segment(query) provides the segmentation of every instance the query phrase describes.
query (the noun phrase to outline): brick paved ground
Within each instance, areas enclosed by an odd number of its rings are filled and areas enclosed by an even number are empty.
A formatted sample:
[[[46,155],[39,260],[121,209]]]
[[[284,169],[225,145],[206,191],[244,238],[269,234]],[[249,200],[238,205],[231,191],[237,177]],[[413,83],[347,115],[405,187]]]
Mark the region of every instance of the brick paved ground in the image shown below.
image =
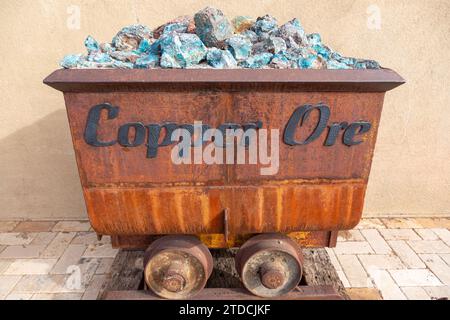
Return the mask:
[[[328,249],[332,261],[351,297],[355,299],[437,299],[450,297],[450,219],[413,218],[409,219],[364,219],[356,230],[340,233],[337,249]],[[88,222],[82,221],[27,222],[1,221],[0,226],[0,299],[96,299],[101,291],[108,276],[113,259],[118,252],[111,247],[109,236],[98,241]]]

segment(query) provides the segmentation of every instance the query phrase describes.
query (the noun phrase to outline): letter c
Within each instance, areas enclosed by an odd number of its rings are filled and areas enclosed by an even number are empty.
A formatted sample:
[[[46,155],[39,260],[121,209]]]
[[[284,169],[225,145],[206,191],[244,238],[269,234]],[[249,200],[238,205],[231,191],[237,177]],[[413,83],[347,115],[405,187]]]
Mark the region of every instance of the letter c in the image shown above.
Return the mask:
[[[119,113],[119,107],[114,107],[108,103],[103,103],[105,104],[100,104],[93,107],[90,109],[88,117],[86,127],[84,135],[85,142],[90,145],[96,147],[106,147],[114,145],[118,141],[103,142],[99,141],[97,132],[99,124],[101,114],[102,110],[107,110],[108,114],[107,117],[108,121],[117,117]]]

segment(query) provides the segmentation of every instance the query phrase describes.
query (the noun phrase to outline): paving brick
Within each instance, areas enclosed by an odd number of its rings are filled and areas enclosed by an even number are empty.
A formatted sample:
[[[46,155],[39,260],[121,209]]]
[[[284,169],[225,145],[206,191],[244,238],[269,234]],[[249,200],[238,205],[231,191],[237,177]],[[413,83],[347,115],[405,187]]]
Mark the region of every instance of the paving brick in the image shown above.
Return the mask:
[[[419,257],[408,245],[405,241],[389,241],[388,243],[394,251],[395,253],[402,261],[408,268],[423,268],[427,267],[425,265]]]
[[[38,258],[45,248],[45,246],[39,245],[27,245],[23,246],[17,245],[13,245],[15,246],[9,246],[1,253],[0,254],[0,258],[3,259],[21,259],[34,258]]]
[[[100,259],[100,262],[95,272],[95,274],[108,274],[111,272],[111,268],[114,260],[114,258],[104,258]],[[337,259],[334,257],[335,261],[336,264],[337,260]],[[334,253],[333,252],[333,257],[334,255]],[[340,264],[339,267],[340,269]]]
[[[69,267],[70,266],[79,264],[81,258],[86,249],[86,245],[69,245],[64,252],[50,273],[53,274],[66,274],[68,266]]]
[[[384,230],[379,230],[380,233],[385,240],[422,240],[422,238],[412,229],[382,229]]]
[[[409,218],[384,218],[386,219],[381,219],[388,229],[404,229],[419,228],[422,226],[413,219]]]
[[[360,242],[342,242],[338,243],[336,248],[334,248],[335,253],[338,254],[367,254],[374,253],[373,249],[371,247],[368,242],[358,241]]]
[[[350,289],[346,289],[347,294],[348,294],[351,299],[351,300],[355,300],[359,301],[364,300],[382,300],[382,298],[380,292],[375,288],[348,288]]]
[[[32,296],[32,300],[81,300],[81,299],[83,295],[82,293],[58,293],[54,294],[44,293],[37,293]]]
[[[12,259],[0,259],[0,275],[3,274],[3,273],[11,264],[14,260]]]
[[[371,270],[370,273],[371,279],[374,281],[375,285],[381,293],[384,300],[406,300],[406,297],[392,278],[388,271],[384,270]]]
[[[0,221],[0,233],[3,233],[10,232],[16,227],[19,222],[17,221]]]
[[[89,231],[90,227],[90,223],[87,221],[60,221],[53,227],[52,231],[57,232],[74,232]]]
[[[450,267],[450,254],[441,254],[440,256]]]
[[[386,228],[386,227],[380,219],[376,218],[371,218],[367,219],[362,219],[361,221],[356,228],[357,229],[382,229]]]
[[[417,234],[423,239],[421,240],[439,240],[439,237],[430,229],[414,229]]]
[[[366,241],[359,230],[350,230],[348,231],[340,231],[338,236],[338,240],[339,242],[350,241]]]
[[[7,270],[3,273],[6,275],[16,275],[37,274],[48,274],[57,261],[57,259],[18,259],[11,263]]]
[[[75,236],[75,232],[61,232],[57,234],[57,235],[47,247],[43,253],[42,252],[42,257],[51,258],[58,258],[63,254],[67,247],[74,237]]]
[[[106,284],[105,285],[106,276],[104,275],[95,275],[92,280],[85,292],[82,298],[82,300],[97,300],[101,292],[102,293]]]
[[[2,295],[6,296],[12,291],[15,286],[20,280],[23,277],[21,276],[1,275],[0,276],[0,295]]]
[[[445,228],[449,229],[450,227],[450,219],[446,218],[415,218],[411,220],[413,220],[422,228]]]
[[[44,245],[46,246],[56,237],[57,233],[49,232],[37,232],[39,233],[34,233],[34,238],[32,242],[30,243],[33,245]]]
[[[430,270],[438,277],[440,281],[446,285],[450,285],[450,266],[445,263],[437,254],[420,254],[419,256],[425,263]]]
[[[10,293],[6,298],[6,300],[30,300],[32,298],[33,294],[26,294]]]
[[[20,222],[14,229],[14,232],[47,232],[51,231],[54,226],[57,223],[53,221],[22,221],[24,222]]]
[[[427,292],[421,287],[405,287],[401,288],[403,292],[409,300],[429,300],[431,299]]]
[[[83,293],[85,288],[81,286],[79,287],[73,286],[71,280],[68,276],[62,275],[26,275],[18,282],[14,289],[15,293],[65,293],[70,292]]]
[[[102,258],[114,258],[118,252],[118,249],[113,249],[111,245],[112,244],[92,244],[87,247],[87,248],[84,254],[83,253],[83,257]]]
[[[422,240],[418,241],[409,241],[407,242],[410,247],[417,253],[419,254],[446,253],[450,253],[450,247],[446,245],[443,241],[440,240],[436,241],[431,241]]]
[[[100,258],[81,258],[79,263],[77,266],[80,268],[82,277],[82,285],[86,287],[90,282],[94,275],[95,275],[101,260]]]
[[[425,287],[423,288],[431,298],[432,299],[434,300],[439,299],[450,299],[450,286],[443,286],[441,287]]]
[[[400,287],[435,286],[442,286],[442,284],[436,276],[430,271],[426,269],[404,269],[402,270],[389,270],[390,273],[395,281]]]
[[[342,270],[340,271],[336,271],[338,275],[338,276],[342,283],[345,288],[351,288],[351,286],[344,272]]]
[[[94,232],[78,232],[74,239],[73,239],[71,243],[74,244],[81,244],[85,245],[103,243],[111,243],[111,239],[110,236],[103,236],[100,242],[97,238],[97,234]]]
[[[355,255],[336,255],[339,261],[351,287],[358,288],[373,287],[373,286],[366,272]]]
[[[450,231],[446,229],[439,228],[437,229],[432,229],[433,232],[448,246],[450,246]]]
[[[361,232],[375,252],[375,253],[380,254],[391,254],[392,250],[387,243],[382,237],[379,233],[378,230],[372,229],[364,229],[366,230],[361,230]]]
[[[397,269],[404,269],[405,267],[404,265],[398,257],[393,255],[358,255],[358,257],[367,272],[372,269],[380,269],[384,270]]]
[[[0,233],[0,245],[12,246],[15,245],[27,245],[31,243],[33,239],[32,235],[25,233]]]

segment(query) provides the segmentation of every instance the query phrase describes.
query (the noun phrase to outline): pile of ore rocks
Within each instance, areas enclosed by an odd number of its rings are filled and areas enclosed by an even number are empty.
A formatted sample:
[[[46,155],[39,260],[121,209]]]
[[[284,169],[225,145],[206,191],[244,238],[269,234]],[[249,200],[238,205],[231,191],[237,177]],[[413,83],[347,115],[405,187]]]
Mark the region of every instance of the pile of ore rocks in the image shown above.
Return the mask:
[[[230,21],[219,9],[207,7],[193,16],[181,16],[153,30],[143,25],[133,25],[125,27],[113,38],[111,43],[100,44],[90,36],[85,40],[87,55],[68,55],[60,62],[63,68],[110,68],[133,69],[168,68],[207,68],[228,69],[232,68],[319,69],[379,69],[380,65],[376,61],[357,59],[343,56],[323,44],[321,37],[318,33],[306,34],[299,20],[294,19],[280,26],[274,17],[267,15],[255,20],[249,17],[239,16]]]

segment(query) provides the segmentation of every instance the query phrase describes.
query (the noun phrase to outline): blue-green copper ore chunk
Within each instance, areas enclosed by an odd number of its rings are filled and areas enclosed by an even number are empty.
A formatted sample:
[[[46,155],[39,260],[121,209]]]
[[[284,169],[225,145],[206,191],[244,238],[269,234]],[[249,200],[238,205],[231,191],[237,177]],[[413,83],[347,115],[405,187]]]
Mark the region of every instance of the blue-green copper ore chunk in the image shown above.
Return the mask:
[[[282,37],[288,44],[289,47],[302,46],[306,46],[309,44],[308,39],[304,30],[299,20],[295,18],[280,27],[278,32],[278,36]]]
[[[216,48],[212,48],[208,50],[207,57],[207,61],[209,65],[215,68],[222,69],[236,68],[237,67],[237,63],[232,54],[227,50],[221,50]]]
[[[304,69],[323,69],[324,67],[322,60],[321,61],[320,57],[313,55],[310,56],[305,58],[300,58],[298,62],[298,64],[299,68]]]
[[[188,24],[186,23],[172,23],[167,25],[166,25],[164,29],[163,34],[165,34],[173,32],[182,33],[186,33],[188,28]]]
[[[90,55],[91,52],[95,52],[100,51],[100,47],[99,44],[92,36],[88,36],[85,41],[84,43],[87,50]]]
[[[261,68],[268,65],[271,61],[273,56],[273,54],[269,53],[260,53],[262,54],[258,54],[251,56],[246,60],[239,64],[243,67],[246,68],[256,69]]]
[[[345,63],[334,60],[329,60],[325,63],[327,64],[327,69],[336,70],[343,70],[352,69],[352,67],[351,67],[346,64]]]
[[[88,57],[88,61],[100,63],[107,63],[112,61],[112,58],[108,54],[98,51],[96,52],[92,52]]]
[[[237,61],[242,61],[247,59],[250,55],[252,51],[252,46],[253,48],[252,42],[246,37],[242,35],[236,35],[226,40],[227,49],[229,50]]]
[[[150,53],[151,54],[144,55],[137,59],[134,66],[135,68],[142,69],[154,68],[159,66],[160,57],[157,55]]]
[[[322,45],[322,40],[320,34],[316,33],[315,33],[307,35],[307,39],[308,41],[311,46]]]
[[[160,63],[162,68],[185,68],[199,63],[206,58],[207,49],[200,39],[197,35],[184,33],[184,34],[172,33],[161,36],[160,41],[161,50],[162,54]]]
[[[233,36],[233,28],[231,24],[221,11],[217,9],[208,7],[197,13],[194,17],[196,28],[196,32],[205,45],[209,47],[213,47],[224,48],[224,41],[232,36]]]
[[[355,64],[355,69],[379,69],[381,68],[378,62],[371,60],[358,60]]]
[[[286,54],[281,52],[282,53],[279,53],[275,54],[270,64],[271,67],[278,69],[286,69],[291,68],[292,65],[290,60],[287,58]]]
[[[277,30],[278,26],[278,21],[273,17],[269,15],[264,15],[266,16],[260,17],[258,18],[254,25],[253,30],[260,38],[265,39],[269,36],[268,34]]]
[[[143,39],[148,39],[146,40],[152,39],[153,35],[152,31],[148,27],[141,25],[132,25],[125,27],[113,38],[112,43],[116,49],[126,51],[137,50],[140,44]]]
[[[73,55],[68,55],[64,57],[62,61],[60,63],[61,67],[65,68],[66,69],[71,69],[79,67],[80,64],[83,59],[84,61],[84,57],[80,54],[76,55],[71,54]]]

